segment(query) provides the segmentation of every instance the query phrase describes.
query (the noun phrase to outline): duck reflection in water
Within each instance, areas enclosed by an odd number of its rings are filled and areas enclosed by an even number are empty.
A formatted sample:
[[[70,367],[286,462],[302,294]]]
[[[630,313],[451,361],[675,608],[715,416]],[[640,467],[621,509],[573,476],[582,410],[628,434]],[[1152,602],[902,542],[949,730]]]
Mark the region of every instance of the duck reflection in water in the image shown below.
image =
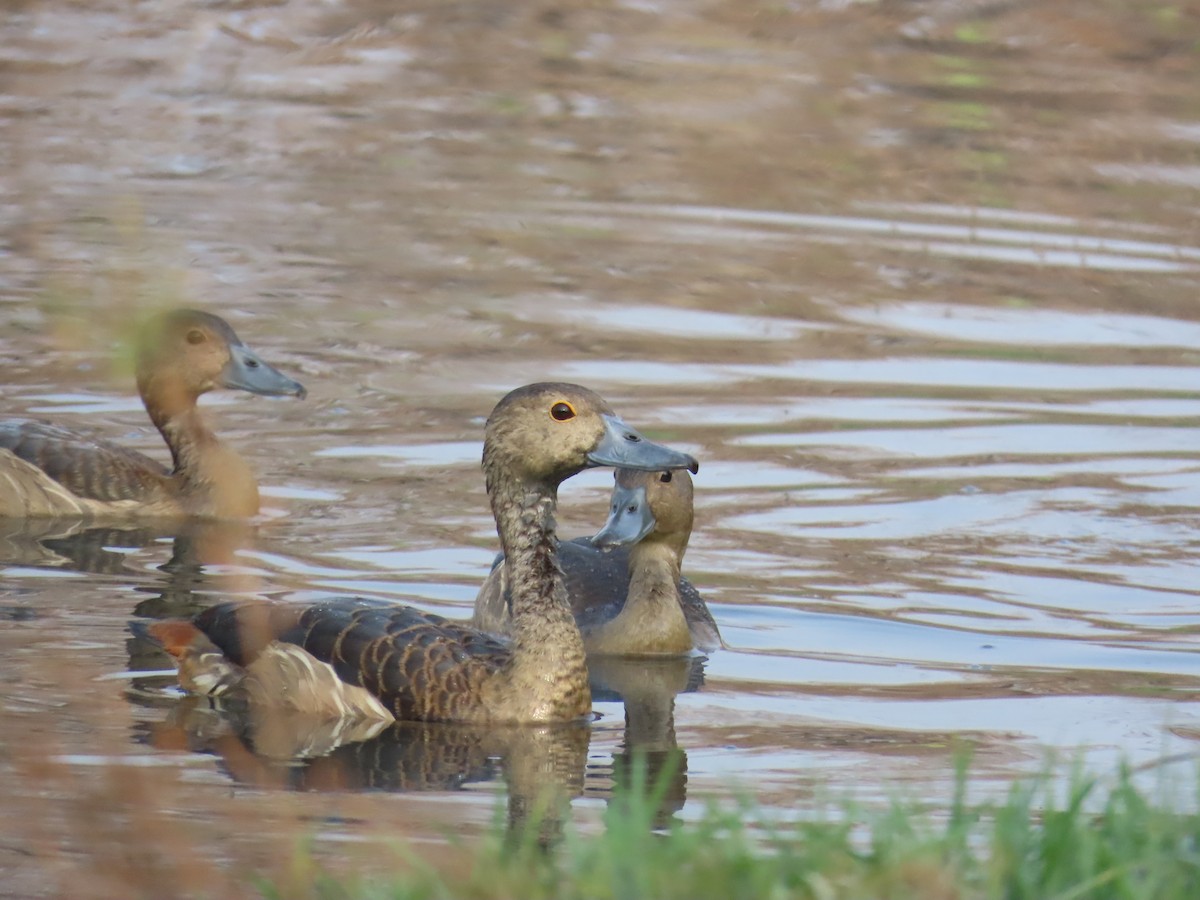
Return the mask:
[[[401,792],[459,791],[501,781],[507,786],[507,819],[513,836],[535,827],[538,841],[548,844],[558,838],[568,802],[579,795],[610,800],[640,783],[658,791],[657,825],[664,825],[686,800],[686,753],[675,744],[674,699],[677,692],[697,690],[704,680],[702,657],[652,660],[609,659],[597,662],[591,681],[597,701],[624,700],[625,722],[621,743],[607,762],[588,757],[595,731],[589,721],[532,726],[481,726],[442,723],[396,722],[386,726],[323,719],[273,707],[191,695],[176,698],[162,693],[160,677],[138,679],[131,685],[131,699],[145,706],[170,708],[164,721],[140,725],[137,738],[160,749],[212,754],[235,782],[262,787],[302,791],[378,791]],[[162,656],[144,638],[131,641],[131,655],[140,661]],[[644,766],[646,778],[635,775],[637,766]]]
[[[134,615],[153,618],[196,614],[213,593],[252,593],[262,587],[260,576],[236,565],[238,551],[253,545],[258,540],[259,526],[244,520],[191,520],[97,524],[78,519],[0,519],[0,566],[78,572],[102,577],[111,584],[129,587],[144,598],[134,606]],[[9,584],[8,597],[30,605],[26,614],[35,616],[45,603],[38,597],[47,583],[44,579],[22,580]],[[166,561],[156,565],[154,561],[170,554]],[[215,575],[211,567],[222,567]]]
[[[705,657],[687,657],[644,659],[598,657],[588,660],[594,698],[622,702],[625,720],[622,741],[613,754],[610,772],[601,764],[590,763],[585,788],[586,794],[611,799],[625,789],[633,789],[639,784],[658,793],[658,806],[655,812],[654,827],[664,827],[686,802],[687,772],[687,752],[677,744],[675,729],[675,699],[678,694],[698,691],[703,686]],[[643,768],[644,776],[637,770]]]
[[[704,658],[699,656],[650,659],[594,658],[588,664],[592,695],[598,703],[622,702],[625,722],[620,742],[606,761],[589,755],[590,743],[598,733],[588,721],[542,726],[481,726],[410,722],[382,723],[324,719],[228,698],[163,694],[161,671],[169,665],[157,643],[135,636],[129,640],[130,670],[156,671],[156,676],[133,680],[129,697],[140,705],[169,710],[164,720],[140,726],[138,739],[162,749],[212,754],[235,782],[263,787],[304,791],[376,790],[401,792],[458,791],[501,781],[507,785],[507,821],[514,836],[533,826],[541,843],[553,842],[559,833],[566,804],[579,795],[610,801],[623,790],[641,784],[657,790],[656,825],[663,826],[686,801],[687,756],[677,745],[674,726],[675,695],[702,687]],[[212,580],[186,559],[169,575],[166,594],[138,604],[144,614],[178,615],[179,610],[201,607]]]

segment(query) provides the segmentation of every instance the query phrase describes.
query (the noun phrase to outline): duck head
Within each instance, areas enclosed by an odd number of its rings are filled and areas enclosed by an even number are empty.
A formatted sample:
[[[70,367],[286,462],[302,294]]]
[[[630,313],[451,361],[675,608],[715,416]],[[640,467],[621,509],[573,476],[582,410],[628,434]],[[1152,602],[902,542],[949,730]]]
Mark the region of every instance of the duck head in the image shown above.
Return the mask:
[[[153,320],[142,334],[137,353],[137,381],[144,393],[153,386],[160,393],[169,393],[192,399],[215,388],[238,389],[261,395],[306,397],[306,390],[300,383],[286,376],[268,364],[242,342],[229,324],[218,316],[201,311],[184,309],[166,313]]]
[[[489,471],[504,471],[529,484],[545,485],[554,488],[565,479],[587,468],[601,466],[654,471],[681,469],[698,470],[698,462],[691,456],[650,441],[623,421],[598,394],[582,386],[565,383],[536,383],[514,390],[498,403],[488,420],[485,433],[484,466]]]
[[[604,526],[591,540],[595,546],[605,549],[637,543],[654,535],[678,544],[681,555],[692,530],[694,519],[692,481],[686,470],[647,472],[619,468],[615,473],[615,483],[610,505],[610,514]]]

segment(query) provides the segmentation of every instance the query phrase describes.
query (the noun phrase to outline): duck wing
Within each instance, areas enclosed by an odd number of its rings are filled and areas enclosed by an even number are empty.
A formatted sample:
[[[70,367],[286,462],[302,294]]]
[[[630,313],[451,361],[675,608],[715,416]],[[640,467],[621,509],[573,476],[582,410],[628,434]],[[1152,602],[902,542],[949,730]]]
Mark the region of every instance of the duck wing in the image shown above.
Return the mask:
[[[630,576],[628,571],[630,548],[624,546],[605,551],[598,549],[585,537],[562,543],[559,548],[559,558],[573,611],[581,629],[586,632],[616,617],[624,607],[629,589]]]
[[[28,481],[40,473],[75,497],[99,501],[145,500],[158,494],[170,472],[166,467],[145,455],[83,432],[36,420],[10,419],[0,422],[0,473],[21,481]]]
[[[193,625],[221,650],[228,660],[253,675],[256,663],[280,644],[297,647],[317,662],[326,664],[343,684],[364,689],[398,720],[442,721],[471,719],[471,711],[480,701],[482,685],[510,659],[508,644],[461,624],[417,609],[376,600],[346,597],[310,604],[259,601],[222,603],[206,609],[193,620]],[[277,696],[274,686],[263,690],[270,696]]]
[[[685,576],[679,579],[679,596],[694,646],[701,651],[710,652],[723,648],[725,645],[713,616],[707,605],[693,584]]]

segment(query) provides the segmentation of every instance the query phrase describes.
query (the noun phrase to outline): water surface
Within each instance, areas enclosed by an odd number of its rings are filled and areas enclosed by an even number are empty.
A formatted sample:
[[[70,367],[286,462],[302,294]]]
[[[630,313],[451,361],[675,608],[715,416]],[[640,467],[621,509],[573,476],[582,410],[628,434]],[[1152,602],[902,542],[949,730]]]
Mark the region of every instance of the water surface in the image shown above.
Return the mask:
[[[877,799],[901,788],[946,797],[956,745],[971,744],[985,786],[1041,768],[1048,752],[1142,765],[1196,748],[1199,711],[1200,316],[1196,312],[1200,242],[1195,193],[1199,73],[1190,11],[1171,25],[1136,3],[994,4],[592,4],[541,9],[480,3],[121,3],[19,3],[2,28],[0,334],[5,412],[84,426],[162,456],[130,388],[127,327],[139,310],[182,302],[224,313],[247,342],[311,389],[303,404],[215,394],[204,401],[222,431],[260,471],[269,513],[249,532],[3,535],[0,715],[4,732],[23,736],[0,769],[4,793],[55,835],[74,801],[40,794],[34,774],[47,758],[95,795],[104,764],[178,771],[170,807],[199,822],[228,823],[232,809],[257,810],[270,825],[215,828],[212,853],[237,834],[295,833],[284,821],[316,822],[329,845],[361,838],[376,823],[421,842],[485,827],[505,784],[523,784],[511,758],[553,759],[585,825],[620,777],[628,743],[687,754],[666,815],[694,815],[700,800],[747,788],[781,811],[801,811],[818,783]],[[521,736],[523,751],[470,736],[380,735],[351,752],[366,783],[411,793],[346,813],[364,786],[234,753],[211,713],[185,705],[129,637],[130,619],[186,612],[228,595],[307,599],[352,591],[465,617],[497,546],[477,465],[484,417],[508,387],[556,377],[590,384],[647,434],[699,455],[697,525],[684,568],[709,601],[729,645],[693,671],[666,673],[627,710],[617,697],[645,674],[609,673],[597,693],[600,718],[586,735]],[[609,475],[588,472],[562,490],[562,532],[588,534],[604,519]],[[15,834],[0,847],[20,889],[45,890],[48,867],[72,890],[70,858],[21,855],[29,839]],[[327,800],[249,785],[334,789]],[[438,763],[411,754],[442,740]]]

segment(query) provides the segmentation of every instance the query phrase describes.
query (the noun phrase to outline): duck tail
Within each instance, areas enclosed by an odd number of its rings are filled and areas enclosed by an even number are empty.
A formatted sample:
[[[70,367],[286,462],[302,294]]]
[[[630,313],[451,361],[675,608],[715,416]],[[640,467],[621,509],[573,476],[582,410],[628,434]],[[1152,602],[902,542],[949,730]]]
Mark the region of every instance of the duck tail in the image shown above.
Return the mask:
[[[240,684],[245,675],[244,669],[229,660],[221,650],[203,631],[189,620],[163,620],[150,623],[132,622],[129,629],[136,635],[149,639],[163,648],[172,658],[178,668],[180,686],[191,693],[219,695]]]
[[[135,629],[135,633],[140,633],[156,642],[169,654],[177,660],[181,660],[199,639],[208,640],[193,623],[185,620],[164,620],[147,624],[135,623],[143,627]]]

